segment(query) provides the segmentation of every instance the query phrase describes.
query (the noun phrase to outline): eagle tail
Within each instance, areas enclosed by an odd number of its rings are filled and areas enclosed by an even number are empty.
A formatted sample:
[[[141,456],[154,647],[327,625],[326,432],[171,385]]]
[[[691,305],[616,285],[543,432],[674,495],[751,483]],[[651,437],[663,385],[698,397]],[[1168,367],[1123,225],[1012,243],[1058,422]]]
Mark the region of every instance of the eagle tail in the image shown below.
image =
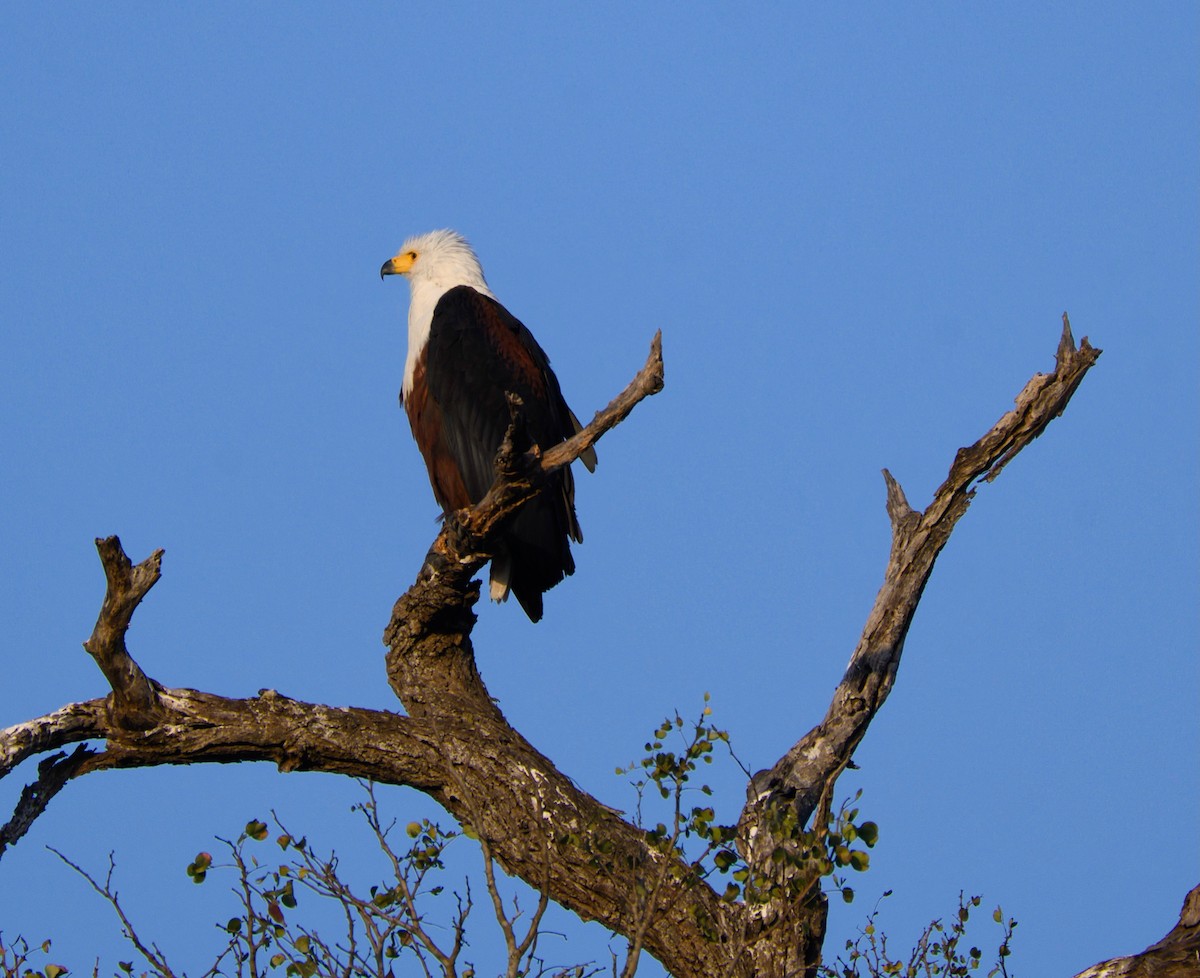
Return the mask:
[[[511,557],[507,554],[497,554],[492,558],[490,572],[490,598],[495,602],[503,602],[507,600],[511,587],[510,582],[512,567]]]

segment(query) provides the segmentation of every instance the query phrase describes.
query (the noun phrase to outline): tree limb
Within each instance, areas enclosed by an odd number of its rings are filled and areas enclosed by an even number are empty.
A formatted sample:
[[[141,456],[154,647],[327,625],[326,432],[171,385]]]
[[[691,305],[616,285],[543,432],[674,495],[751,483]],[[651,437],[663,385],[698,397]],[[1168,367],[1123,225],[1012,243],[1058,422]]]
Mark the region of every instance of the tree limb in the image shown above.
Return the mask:
[[[40,800],[17,804],[26,826],[69,778],[108,768],[268,759],[284,771],[317,770],[417,788],[475,830],[502,867],[568,909],[629,937],[644,922],[644,947],[678,978],[720,974],[774,978],[810,973],[819,958],[826,914],[821,896],[750,906],[725,901],[674,855],[649,844],[645,833],[581,790],[508,724],[477,672],[471,640],[480,585],[471,578],[487,559],[503,524],[544,486],[547,474],[571,463],[664,383],[660,336],[656,335],[648,361],[624,392],[571,439],[543,451],[537,445],[522,453],[519,406],[497,462],[497,481],[479,505],[447,517],[413,585],[397,602],[384,635],[389,682],[409,715],[300,703],[267,689],[250,699],[229,699],[193,690],[163,688],[148,678],[129,654],[124,641],[132,614],[160,574],[161,550],[134,567],[114,537],[98,542],[109,586],[96,628],[86,645],[112,686],[111,698],[73,705],[0,732],[0,778],[26,758],[85,740],[104,740],[104,748],[51,759],[31,791]],[[752,780],[742,824],[742,846],[752,860],[766,850],[759,820],[766,807],[783,800],[808,817],[829,792],[894,683],[905,635],[937,555],[968,506],[978,479],[990,480],[1061,411],[1099,353],[1084,342],[1076,349],[1065,320],[1055,373],[1031,379],[1012,410],[976,444],[959,452],[946,481],[923,514],[912,510],[895,480],[884,472],[893,540],[885,581],[827,716],[773,767]],[[649,877],[661,880],[660,913],[645,923],[629,895]]]
[[[268,689],[254,699],[229,699],[193,690],[161,688],[147,679],[125,649],[124,634],[136,605],[157,579],[158,553],[134,568],[115,538],[100,542],[110,587],[90,648],[116,690],[144,689],[157,722],[146,730],[127,722],[128,713],[97,709],[98,701],[71,707],[0,733],[0,757],[10,760],[4,774],[22,758],[83,738],[107,740],[105,751],[89,755],[71,774],[75,776],[109,768],[270,759],[283,771],[318,770],[412,786],[427,793],[459,818],[466,814],[465,793],[484,814],[474,828],[490,841],[502,866],[539,886],[545,879],[547,845],[558,855],[547,891],[559,902],[618,931],[629,931],[625,894],[635,883],[633,870],[612,871],[597,894],[587,883],[603,840],[607,859],[623,867],[652,865],[665,857],[645,844],[644,834],[575,786],[507,724],[478,676],[470,643],[478,587],[470,577],[490,555],[486,548],[505,518],[538,491],[547,474],[577,458],[663,384],[661,338],[656,336],[647,362],[625,391],[573,438],[543,455],[535,448],[510,465],[513,476],[500,479],[480,505],[447,519],[414,585],[398,602],[387,630],[389,678],[410,715],[325,707],[294,701]],[[661,955],[674,943],[681,976],[703,974],[704,942],[683,900],[679,909],[657,924],[660,939],[646,945]],[[728,911],[706,886],[698,896],[712,918]],[[534,798],[548,817],[529,820],[523,813]],[[566,847],[557,833],[564,831],[580,841]],[[670,934],[680,926],[691,934],[681,941]]]
[[[156,724],[158,702],[154,685],[128,653],[125,638],[133,614],[138,605],[161,576],[162,549],[158,550],[135,567],[123,550],[116,536],[95,540],[107,579],[107,590],[97,622],[91,636],[84,644],[103,672],[112,689],[112,708],[119,724],[134,729],[144,729]]]
[[[1051,420],[1061,415],[1075,389],[1103,351],[1091,347],[1085,337],[1076,349],[1066,313],[1053,374],[1036,374],[1016,398],[1015,406],[975,443],[958,451],[947,477],[923,513],[912,510],[899,484],[885,468],[887,510],[892,526],[892,544],[884,580],[859,641],[823,721],[796,743],[770,770],[755,776],[748,789],[748,805],[742,816],[743,830],[748,833],[766,806],[784,800],[796,806],[803,821],[831,790],[894,684],[908,629],[936,560],[974,496],[977,481],[992,481],[1013,457],[1043,432]]]
[[[1196,886],[1185,896],[1179,920],[1166,936],[1139,954],[1112,959],[1093,966],[1078,974],[1075,978],[1193,978],[1200,973],[1200,886]]]
[[[46,808],[50,800],[78,773],[82,766],[95,752],[81,744],[70,756],[59,753],[44,759],[39,763],[37,779],[23,790],[15,808],[13,817],[0,830],[0,855],[23,836]]]

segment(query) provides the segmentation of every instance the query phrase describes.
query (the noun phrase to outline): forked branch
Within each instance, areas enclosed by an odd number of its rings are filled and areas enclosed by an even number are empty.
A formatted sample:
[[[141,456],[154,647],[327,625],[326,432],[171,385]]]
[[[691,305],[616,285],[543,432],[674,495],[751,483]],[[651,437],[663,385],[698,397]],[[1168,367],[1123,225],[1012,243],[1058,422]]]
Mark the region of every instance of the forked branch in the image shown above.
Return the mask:
[[[267,689],[251,699],[230,699],[188,689],[164,689],[144,674],[125,648],[125,634],[135,607],[158,579],[161,551],[134,567],[113,537],[99,543],[109,587],[97,627],[87,645],[113,688],[111,697],[70,706],[0,732],[0,778],[25,759],[87,740],[104,741],[104,746],[50,759],[14,819],[22,833],[68,779],[97,770],[182,763],[269,760],[284,771],[317,770],[416,787],[475,830],[500,865],[568,909],[626,936],[641,933],[646,948],[677,978],[717,975],[775,978],[810,973],[818,959],[824,927],[824,903],[807,897],[752,905],[727,902],[675,855],[649,844],[647,834],[581,790],[508,724],[478,675],[471,642],[479,586],[471,578],[488,558],[499,527],[544,485],[545,475],[577,458],[664,383],[660,338],[656,336],[648,361],[628,388],[574,437],[545,451],[514,452],[517,428],[497,466],[500,476],[484,501],[446,520],[413,586],[397,602],[386,630],[388,679],[408,715],[299,703]],[[794,805],[806,820],[829,793],[895,681],[905,636],[933,564],[981,480],[990,480],[1061,411],[1100,353],[1084,341],[1076,348],[1065,319],[1055,372],[1031,379],[1010,411],[976,444],[959,452],[947,478],[923,513],[912,510],[896,480],[884,472],[893,539],[885,580],[825,719],[752,784],[741,822],[743,850],[753,865],[771,850],[760,816],[774,805]],[[657,914],[645,921],[631,907],[630,895],[650,877],[661,880]]]

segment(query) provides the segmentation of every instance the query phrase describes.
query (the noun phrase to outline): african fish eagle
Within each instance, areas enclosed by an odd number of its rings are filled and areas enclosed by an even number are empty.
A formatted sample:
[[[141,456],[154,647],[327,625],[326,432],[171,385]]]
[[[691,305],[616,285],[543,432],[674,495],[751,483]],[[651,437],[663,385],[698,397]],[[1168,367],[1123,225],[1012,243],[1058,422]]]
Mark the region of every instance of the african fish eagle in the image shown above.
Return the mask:
[[[494,460],[510,422],[506,392],[520,396],[524,422],[530,438],[544,451],[577,433],[581,426],[564,399],[546,354],[526,327],[499,302],[486,283],[479,260],[466,240],[453,230],[439,230],[409,238],[394,257],[383,264],[380,275],[401,274],[409,280],[408,348],[400,399],[425,462],[435,498],[446,514],[479,503],[494,481]],[[568,541],[583,542],[574,507],[574,482],[568,466],[553,475],[547,487],[521,510],[499,540],[491,562],[490,597],[501,602],[511,591],[534,623],[543,615],[543,594],[576,569]],[[581,458],[590,472],[595,467],[596,454],[590,448]]]

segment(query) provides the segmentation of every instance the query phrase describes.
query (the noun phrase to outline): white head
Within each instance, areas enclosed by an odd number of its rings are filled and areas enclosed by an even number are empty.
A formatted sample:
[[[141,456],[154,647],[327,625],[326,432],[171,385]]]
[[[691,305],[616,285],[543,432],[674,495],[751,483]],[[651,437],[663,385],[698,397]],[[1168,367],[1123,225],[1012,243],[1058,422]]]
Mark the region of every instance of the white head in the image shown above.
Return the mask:
[[[449,289],[459,286],[468,286],[491,298],[496,298],[488,287],[479,261],[466,239],[455,231],[444,229],[410,237],[403,245],[398,253],[383,265],[380,271],[381,277],[391,274],[400,274],[408,278],[411,294],[408,321],[408,347],[402,391],[406,396],[411,391],[416,360],[428,341],[434,310],[438,301]]]
[[[411,237],[403,245],[398,253],[381,267],[381,277],[391,274],[401,274],[407,278],[415,296],[418,290],[435,289],[438,295],[455,286],[467,285],[490,295],[479,260],[465,238],[454,230],[442,229]]]

